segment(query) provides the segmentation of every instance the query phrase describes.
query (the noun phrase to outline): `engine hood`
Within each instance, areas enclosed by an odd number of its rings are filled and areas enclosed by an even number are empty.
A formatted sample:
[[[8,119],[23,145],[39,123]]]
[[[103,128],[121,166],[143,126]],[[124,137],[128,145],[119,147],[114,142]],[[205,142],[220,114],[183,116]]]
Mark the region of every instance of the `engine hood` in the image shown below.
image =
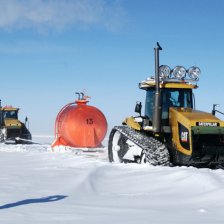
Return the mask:
[[[224,122],[210,113],[200,111],[189,108],[169,108],[169,124],[171,128],[172,132],[172,141],[178,151],[186,155],[191,156],[193,152],[193,144],[195,144],[194,147],[203,149],[204,145],[199,145],[203,143],[206,145],[206,141],[211,139],[212,142],[216,142],[214,147],[218,147],[223,144],[222,141],[224,134]],[[207,144],[208,148],[212,148]]]
[[[16,119],[13,119],[9,118],[4,120],[5,126],[7,128],[21,128],[21,126],[22,126],[20,121]]]
[[[175,116],[177,119],[179,121],[185,126],[189,128],[190,127],[194,126],[213,127],[219,126],[224,127],[224,122],[210,113],[205,112],[197,110],[194,110],[190,108],[170,108],[170,120]]]

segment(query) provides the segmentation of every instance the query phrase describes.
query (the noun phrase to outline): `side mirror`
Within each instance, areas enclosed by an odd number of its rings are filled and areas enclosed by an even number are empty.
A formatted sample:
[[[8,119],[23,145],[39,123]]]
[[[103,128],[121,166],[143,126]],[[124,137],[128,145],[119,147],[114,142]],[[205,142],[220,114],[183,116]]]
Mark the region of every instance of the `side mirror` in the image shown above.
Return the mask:
[[[25,118],[25,125],[28,130],[29,130],[29,120],[27,116]]]
[[[224,113],[218,110],[216,110],[216,107],[220,105],[218,104],[213,104],[212,116],[213,114],[214,116],[216,112],[220,113],[220,114],[224,115]]]
[[[216,107],[220,105],[218,104],[213,104],[212,115],[215,115],[216,111]]]
[[[137,100],[135,108],[135,112],[140,114],[141,117],[141,115],[142,103],[138,101]]]

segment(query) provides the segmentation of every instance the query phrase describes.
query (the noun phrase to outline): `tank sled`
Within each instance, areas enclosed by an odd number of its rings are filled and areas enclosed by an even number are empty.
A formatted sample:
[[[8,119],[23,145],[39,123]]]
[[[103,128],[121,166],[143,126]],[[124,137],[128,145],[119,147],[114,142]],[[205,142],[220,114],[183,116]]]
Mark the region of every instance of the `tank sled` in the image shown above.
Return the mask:
[[[105,117],[103,113],[97,108],[93,106],[87,105],[90,97],[86,96],[81,92],[77,92],[78,99],[74,102],[68,104],[63,107],[59,112],[56,118],[55,125],[55,139],[52,144],[52,148],[59,147],[57,146],[62,146],[74,148],[85,149],[84,151],[95,151],[95,147],[96,148],[102,147],[102,142],[106,134],[107,130],[107,122]]]

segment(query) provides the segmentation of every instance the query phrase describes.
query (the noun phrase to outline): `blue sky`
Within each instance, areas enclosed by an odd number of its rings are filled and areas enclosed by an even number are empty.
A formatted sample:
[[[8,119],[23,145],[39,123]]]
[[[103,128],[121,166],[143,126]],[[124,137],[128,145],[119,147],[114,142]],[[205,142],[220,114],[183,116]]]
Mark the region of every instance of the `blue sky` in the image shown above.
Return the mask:
[[[85,90],[92,98],[90,104],[95,106],[102,110],[108,120],[109,128],[122,122],[125,117],[134,114],[134,107],[137,100],[144,102],[145,92],[137,88],[139,82],[154,73],[154,46],[158,40],[163,48],[160,57],[160,64],[167,64],[172,68],[178,65],[183,65],[187,68],[193,65],[200,66],[202,73],[199,83],[199,88],[195,92],[197,109],[211,111],[212,103],[220,103],[219,109],[224,111],[223,89],[224,83],[223,67],[224,61],[224,25],[224,1],[218,0],[112,0],[0,0],[0,71],[1,77],[0,86],[2,103],[16,106],[21,108],[21,121],[28,115],[30,122],[30,127],[33,134],[53,134],[55,117],[61,108],[66,104],[76,99],[75,92]]]

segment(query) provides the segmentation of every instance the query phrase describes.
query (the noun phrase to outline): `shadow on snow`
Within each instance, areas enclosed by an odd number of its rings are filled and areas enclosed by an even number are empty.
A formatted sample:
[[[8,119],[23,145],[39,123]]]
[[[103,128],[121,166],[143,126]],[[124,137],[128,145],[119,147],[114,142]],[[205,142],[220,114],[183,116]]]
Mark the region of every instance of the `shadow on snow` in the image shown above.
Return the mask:
[[[69,196],[59,195],[53,195],[55,196],[50,196],[41,198],[33,199],[27,199],[13,203],[11,203],[0,206],[0,209],[6,209],[19,206],[24,205],[36,203],[41,203],[52,202],[64,199],[65,198]]]

